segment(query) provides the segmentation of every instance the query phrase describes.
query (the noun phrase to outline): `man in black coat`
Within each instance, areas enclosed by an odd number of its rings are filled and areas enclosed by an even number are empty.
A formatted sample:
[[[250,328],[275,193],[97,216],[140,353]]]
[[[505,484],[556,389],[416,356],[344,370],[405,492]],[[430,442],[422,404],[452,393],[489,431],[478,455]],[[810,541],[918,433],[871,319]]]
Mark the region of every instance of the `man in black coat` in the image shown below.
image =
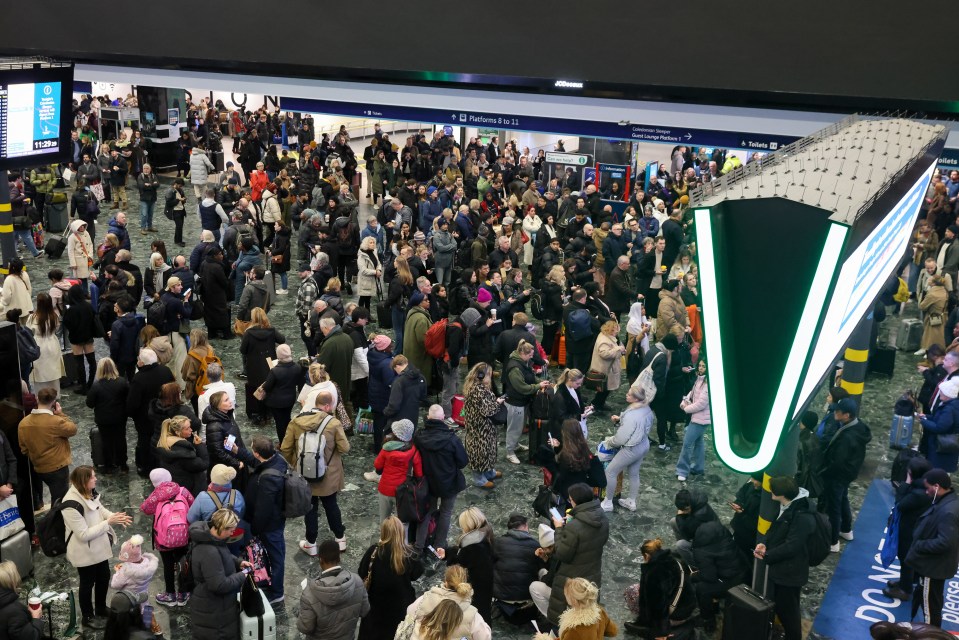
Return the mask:
[[[925,622],[941,628],[945,581],[951,579],[959,566],[959,501],[951,485],[950,475],[941,469],[932,469],[924,474],[923,479],[927,496],[932,497],[932,505],[919,519],[914,530],[913,539],[907,558],[907,563],[921,577],[913,596],[912,616],[915,616],[919,606],[924,606]]]
[[[133,299],[137,306],[142,299],[144,289],[142,272],[139,266],[131,262],[132,258],[131,251],[124,249],[117,251],[115,264],[117,268],[132,275],[134,279],[134,284],[126,286],[127,292]]]
[[[141,328],[134,314],[136,303],[129,295],[122,294],[115,304],[117,318],[112,324],[109,335],[109,341],[111,357],[117,366],[119,373],[129,381],[133,379],[136,369],[136,360],[135,356],[139,332]]]
[[[427,384],[421,372],[409,362],[405,356],[400,355],[395,357],[392,362],[392,367],[397,376],[392,383],[389,401],[383,412],[389,423],[402,419],[408,419],[415,425],[419,423],[419,416],[420,406],[426,400]]]
[[[164,384],[176,381],[169,367],[159,365],[156,353],[148,348],[140,349],[137,363],[138,369],[131,382],[126,406],[127,414],[133,419],[137,434],[137,442],[135,452],[135,461],[138,474],[145,478],[154,467],[152,451],[152,425],[148,415],[148,408],[152,401],[158,397],[160,389]]]
[[[543,565],[536,555],[536,551],[539,547],[539,541],[529,533],[527,517],[516,513],[509,515],[506,534],[498,537],[494,540],[494,567],[493,598],[510,603],[525,602],[530,600],[529,586],[538,578],[538,569]]]
[[[663,253],[663,264],[667,265],[667,270],[673,265],[679,254],[681,246],[684,244],[685,234],[682,224],[682,210],[677,208],[672,211],[669,218],[662,225],[662,236],[665,241],[665,245]]]
[[[532,359],[532,363],[537,366],[543,366],[546,362],[536,348],[537,342],[534,336],[527,328],[529,317],[523,311],[512,315],[513,324],[511,328],[501,333],[496,344],[496,358],[504,367],[510,356],[519,344],[523,340],[534,346],[534,353]]]
[[[775,611],[785,629],[785,640],[802,640],[801,626],[800,593],[803,586],[809,581],[809,561],[806,542],[816,529],[815,516],[810,506],[806,490],[798,487],[793,477],[781,476],[770,479],[770,489],[773,499],[781,505],[780,515],[768,530],[765,542],[757,544],[754,551],[754,557],[765,560],[768,566],[768,583],[767,597],[775,602]]]
[[[629,258],[622,254],[616,259],[615,266],[608,276],[606,298],[608,306],[619,322],[622,314],[628,313],[636,297],[629,271],[630,269]]]
[[[851,510],[848,498],[848,488],[850,483],[857,478],[865,458],[866,447],[871,438],[871,433],[869,427],[857,419],[858,407],[853,398],[844,398],[835,404],[834,414],[835,420],[841,425],[823,451],[821,473],[823,484],[821,497],[819,501],[819,510],[828,515],[832,526],[832,552],[839,552],[839,538],[849,541],[853,539]]]
[[[282,510],[285,488],[285,474],[289,466],[282,456],[276,454],[273,440],[267,436],[259,434],[252,438],[251,449],[258,464],[252,474],[245,492],[246,502],[246,518],[251,523],[252,534],[260,539],[270,561],[271,573],[271,584],[263,588],[271,605],[284,601],[284,586],[285,558],[286,544],[284,539],[285,517]]]
[[[232,339],[234,335],[231,327],[229,302],[235,290],[228,280],[229,268],[224,260],[224,250],[216,246],[209,251],[199,270],[199,283],[202,287],[202,298],[204,303],[203,316],[210,338]]]
[[[434,404],[429,407],[427,417],[422,428],[415,431],[413,442],[422,457],[423,472],[428,481],[430,496],[430,510],[437,510],[434,547],[447,549],[447,537],[457,495],[466,489],[466,481],[462,470],[468,463],[467,455],[461,440],[448,426],[444,420],[445,416],[442,406]],[[418,553],[422,554],[428,534],[427,522],[417,527],[415,547]]]
[[[566,366],[579,370],[585,374],[589,369],[593,349],[596,338],[599,334],[601,326],[599,321],[589,310],[586,303],[587,293],[585,289],[575,288],[572,292],[570,303],[563,309],[563,323],[565,330],[568,362]],[[589,329],[585,332],[579,332],[580,324],[585,324],[586,316],[588,316]],[[575,313],[572,320],[570,316]],[[585,316],[580,312],[585,312]]]
[[[708,501],[708,496],[703,492],[697,489],[683,489],[677,492],[674,501],[678,514],[671,520],[671,526],[677,542],[674,548],[676,552],[680,554],[687,563],[694,564],[692,551],[693,541],[699,528],[704,524],[718,520],[718,516],[714,511]]]

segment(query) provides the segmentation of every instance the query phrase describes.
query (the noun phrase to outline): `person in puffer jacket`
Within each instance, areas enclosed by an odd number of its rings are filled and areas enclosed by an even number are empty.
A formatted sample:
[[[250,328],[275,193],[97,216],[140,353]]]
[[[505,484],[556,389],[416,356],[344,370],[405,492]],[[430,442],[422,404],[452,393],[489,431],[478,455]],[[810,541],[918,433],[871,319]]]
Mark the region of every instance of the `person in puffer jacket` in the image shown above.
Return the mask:
[[[369,613],[370,607],[367,591],[362,580],[356,575],[341,566],[339,546],[334,540],[327,540],[319,545],[319,561],[321,572],[317,578],[308,580],[300,601],[299,613],[296,624],[298,630],[309,640],[354,640],[358,620]]]
[[[686,413],[690,415],[690,422],[686,425],[682,449],[676,467],[676,472],[678,480],[683,483],[689,475],[703,475],[705,468],[705,454],[704,435],[711,423],[708,382],[706,375],[707,366],[704,358],[698,362],[697,377],[690,392],[684,397],[680,404],[680,408]]]
[[[111,588],[115,590],[127,590],[137,594],[148,592],[150,583],[158,567],[158,559],[153,553],[142,553],[143,536],[136,534],[123,543],[119,556],[120,562],[116,567],[110,583]]]
[[[411,443],[414,433],[415,426],[409,419],[402,419],[393,423],[391,428],[392,434],[386,436],[382,448],[374,462],[374,467],[380,478],[378,486],[379,514],[381,522],[392,514],[395,504],[396,490],[406,479],[411,463],[413,467],[413,475],[418,478],[423,476],[422,460],[419,452]]]
[[[141,513],[154,517],[160,504],[178,497],[186,501],[188,508],[193,504],[194,498],[190,492],[173,481],[169,470],[158,468],[150,471],[150,480],[154,487],[153,491],[140,506]],[[179,602],[186,603],[189,598],[189,594],[177,589],[175,565],[185,554],[189,547],[183,547],[178,549],[168,550],[159,549],[160,555],[163,562],[165,592],[156,596],[158,602],[170,606],[177,606]]]

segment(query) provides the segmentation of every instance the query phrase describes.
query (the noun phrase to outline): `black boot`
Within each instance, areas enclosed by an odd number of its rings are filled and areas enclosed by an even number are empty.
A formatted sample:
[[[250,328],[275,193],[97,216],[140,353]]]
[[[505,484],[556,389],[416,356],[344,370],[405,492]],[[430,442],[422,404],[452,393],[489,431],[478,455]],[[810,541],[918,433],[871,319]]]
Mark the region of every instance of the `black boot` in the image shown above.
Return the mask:
[[[89,372],[86,389],[88,390],[91,387],[95,379],[96,372],[97,366],[96,358],[94,353],[89,353],[85,355],[87,364],[89,367]]]
[[[76,386],[74,389],[75,392],[81,394],[85,394],[87,386],[85,360],[84,355],[73,355],[75,361],[77,372],[77,377]]]

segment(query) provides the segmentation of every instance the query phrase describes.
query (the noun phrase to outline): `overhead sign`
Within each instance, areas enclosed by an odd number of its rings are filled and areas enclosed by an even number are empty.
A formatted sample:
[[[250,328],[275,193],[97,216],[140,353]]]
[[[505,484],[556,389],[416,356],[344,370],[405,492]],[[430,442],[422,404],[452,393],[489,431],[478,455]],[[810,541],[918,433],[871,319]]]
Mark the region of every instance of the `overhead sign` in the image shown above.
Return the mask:
[[[546,162],[573,165],[585,166],[589,161],[589,156],[587,155],[576,154],[560,152],[546,152],[545,157]]]

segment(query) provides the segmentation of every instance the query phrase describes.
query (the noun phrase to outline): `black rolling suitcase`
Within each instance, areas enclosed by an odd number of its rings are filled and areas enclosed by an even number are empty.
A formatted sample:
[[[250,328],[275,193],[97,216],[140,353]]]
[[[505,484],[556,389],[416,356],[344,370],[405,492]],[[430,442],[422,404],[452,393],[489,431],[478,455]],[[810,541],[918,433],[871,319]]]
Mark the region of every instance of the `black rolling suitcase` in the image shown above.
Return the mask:
[[[728,590],[726,598],[726,605],[723,618],[722,640],[769,640],[772,634],[773,622],[775,615],[773,602],[765,598],[759,593],[743,585],[738,585]]]
[[[379,302],[376,306],[378,329],[392,329],[393,327],[391,311],[391,307],[385,302]]]
[[[870,354],[868,364],[868,370],[871,372],[892,377],[895,366],[896,349],[893,347],[881,346],[877,345],[874,351]]]
[[[99,469],[105,466],[105,462],[103,450],[103,443],[101,435],[97,426],[94,426],[90,431],[91,456],[94,467]]]
[[[57,237],[51,237],[46,243],[44,247],[45,254],[49,258],[58,259],[62,257],[66,247],[65,235]]]

